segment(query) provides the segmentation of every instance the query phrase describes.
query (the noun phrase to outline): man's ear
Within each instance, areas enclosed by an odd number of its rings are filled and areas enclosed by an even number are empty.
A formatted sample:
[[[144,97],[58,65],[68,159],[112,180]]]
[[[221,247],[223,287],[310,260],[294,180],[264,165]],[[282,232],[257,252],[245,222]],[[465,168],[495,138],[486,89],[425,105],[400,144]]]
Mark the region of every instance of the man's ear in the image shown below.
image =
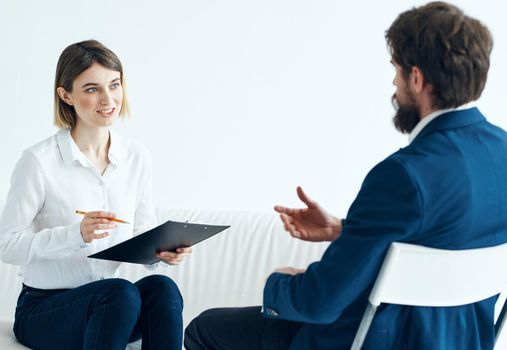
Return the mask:
[[[410,83],[411,87],[414,92],[418,93],[422,92],[423,89],[425,85],[425,81],[424,76],[422,72],[418,67],[414,66],[413,66],[411,70],[410,79]]]
[[[411,72],[409,79],[410,88],[411,88],[413,92],[417,93],[421,93],[424,89],[425,90],[431,95],[433,91],[433,85],[428,83],[425,79],[424,75],[421,69],[420,70],[417,66],[413,66]]]
[[[57,90],[56,90],[61,100],[71,106],[73,105],[73,103],[69,95],[63,87],[58,87]]]

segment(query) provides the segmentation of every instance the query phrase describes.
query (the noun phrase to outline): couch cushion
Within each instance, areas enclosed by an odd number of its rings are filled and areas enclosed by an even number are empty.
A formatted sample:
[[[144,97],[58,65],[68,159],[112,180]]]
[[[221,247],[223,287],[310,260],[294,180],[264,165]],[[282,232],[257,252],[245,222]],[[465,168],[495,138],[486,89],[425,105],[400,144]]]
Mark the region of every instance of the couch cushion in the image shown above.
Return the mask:
[[[11,319],[3,318],[0,321],[0,349],[5,350],[12,350],[29,349],[18,343],[16,339],[12,330],[13,325],[13,321]]]
[[[0,318],[0,350],[23,350],[30,349],[17,342],[17,341],[12,330],[13,324],[13,320],[5,318]],[[126,350],[141,350],[141,340],[138,341],[133,343],[128,344]]]

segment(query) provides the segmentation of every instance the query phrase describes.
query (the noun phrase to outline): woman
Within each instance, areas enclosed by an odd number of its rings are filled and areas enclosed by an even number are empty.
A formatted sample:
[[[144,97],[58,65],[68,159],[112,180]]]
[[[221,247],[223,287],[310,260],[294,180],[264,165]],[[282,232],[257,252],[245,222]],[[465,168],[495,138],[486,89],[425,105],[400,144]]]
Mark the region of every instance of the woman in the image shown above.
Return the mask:
[[[61,130],[55,135],[25,150],[13,173],[8,198],[0,223],[0,256],[4,262],[22,266],[23,287],[19,297],[15,315],[14,332],[19,342],[31,348],[40,349],[125,349],[127,343],[142,338],[143,349],[181,349],[182,337],[182,299],[176,284],[166,276],[156,275],[149,276],[135,283],[115,278],[120,263],[86,258],[91,254],[123,241],[156,224],[151,191],[151,161],[148,151],[136,141],[119,136],[109,129],[118,118],[128,112],[122,65],[116,55],[97,41],[90,40],[71,45],[64,50],[58,61],[55,83],[55,123]],[[176,252],[163,252],[159,254],[161,260],[172,265],[178,264],[192,249],[181,248]],[[76,214],[76,209],[88,212],[82,218]],[[131,223],[125,224],[114,221],[116,217]]]

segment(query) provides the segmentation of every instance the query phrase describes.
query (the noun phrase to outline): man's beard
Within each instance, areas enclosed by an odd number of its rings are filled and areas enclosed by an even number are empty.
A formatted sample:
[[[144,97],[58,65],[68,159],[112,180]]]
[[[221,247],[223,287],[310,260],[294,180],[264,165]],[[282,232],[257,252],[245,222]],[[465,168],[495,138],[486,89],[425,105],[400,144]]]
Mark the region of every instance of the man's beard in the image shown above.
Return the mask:
[[[411,132],[420,121],[420,114],[415,102],[410,95],[411,102],[405,105],[401,105],[398,100],[395,93],[392,97],[392,104],[395,109],[396,113],[393,118],[393,122],[396,129],[402,133],[407,134]]]

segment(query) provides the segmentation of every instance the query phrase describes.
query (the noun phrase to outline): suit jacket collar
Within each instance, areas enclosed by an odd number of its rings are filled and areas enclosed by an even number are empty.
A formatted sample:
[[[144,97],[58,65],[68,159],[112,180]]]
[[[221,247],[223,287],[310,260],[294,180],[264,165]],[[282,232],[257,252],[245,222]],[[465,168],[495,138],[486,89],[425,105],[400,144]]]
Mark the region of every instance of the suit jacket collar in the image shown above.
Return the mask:
[[[477,107],[468,109],[462,110],[457,110],[445,113],[434,119],[429,124],[425,126],[412,142],[415,142],[419,140],[429,134],[440,131],[463,127],[480,122],[484,121],[486,119],[482,114]]]

